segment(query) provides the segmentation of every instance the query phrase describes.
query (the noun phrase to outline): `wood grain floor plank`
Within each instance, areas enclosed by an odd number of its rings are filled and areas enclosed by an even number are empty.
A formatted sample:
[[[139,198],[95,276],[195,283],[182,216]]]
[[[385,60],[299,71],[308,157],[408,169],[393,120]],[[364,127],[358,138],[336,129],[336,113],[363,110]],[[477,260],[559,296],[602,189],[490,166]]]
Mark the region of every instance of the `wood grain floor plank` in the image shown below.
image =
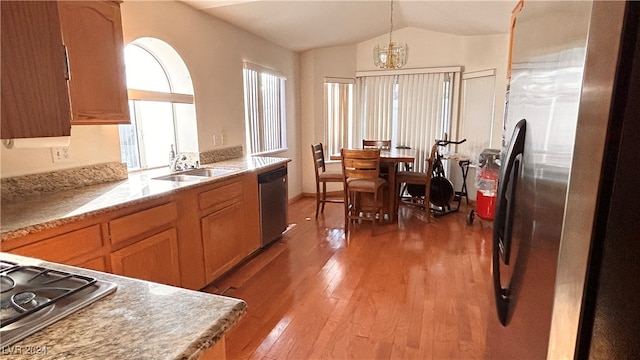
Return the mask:
[[[486,331],[485,324],[489,316],[494,316],[491,298],[490,255],[491,223],[483,221],[470,226],[465,223],[466,210],[428,221],[422,209],[401,206],[397,223],[376,225],[367,222],[353,226],[349,246],[345,240],[343,229],[343,211],[341,206],[327,206],[324,213],[315,220],[315,199],[303,198],[290,205],[290,223],[296,223],[281,239],[204,290],[213,292],[232,288],[232,296],[244,299],[248,305],[247,314],[227,336],[227,356],[231,359],[483,359]]]

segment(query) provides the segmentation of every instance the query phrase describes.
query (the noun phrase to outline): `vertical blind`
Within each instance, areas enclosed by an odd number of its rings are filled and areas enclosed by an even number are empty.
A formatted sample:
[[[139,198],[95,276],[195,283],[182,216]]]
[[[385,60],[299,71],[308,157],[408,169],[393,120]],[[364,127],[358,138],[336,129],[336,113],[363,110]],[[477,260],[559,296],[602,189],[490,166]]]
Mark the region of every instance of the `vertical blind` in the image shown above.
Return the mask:
[[[489,71],[487,75],[478,76],[473,74],[463,74],[462,93],[461,132],[468,141],[458,147],[458,152],[469,157],[475,161],[484,148],[491,148],[495,100],[494,96],[495,90],[495,73]]]
[[[278,150],[286,148],[285,115],[285,77],[261,69],[255,65],[245,64],[244,72],[245,112],[245,120],[247,128],[247,145],[249,154],[256,154]]]
[[[445,132],[449,132],[451,95],[450,87],[451,83],[451,74],[445,73],[398,75],[398,116],[397,127],[395,135],[396,145],[407,146],[417,150],[416,155],[415,166],[417,171],[424,171],[426,167],[426,161],[430,155],[430,151],[435,139],[441,139]]]
[[[453,72],[438,72],[436,73],[424,73],[402,74],[390,76],[375,76],[357,77],[356,82],[356,124],[351,139],[351,144],[358,144],[363,139],[392,139],[392,147],[401,146],[408,146],[416,151],[415,170],[424,171],[426,160],[429,156],[434,140],[443,137],[444,133],[450,131],[453,101]]]
[[[356,78],[356,96],[358,100],[356,107],[356,117],[359,121],[359,125],[354,130],[351,145],[360,145],[363,139],[391,139],[394,114],[394,90],[396,82],[396,76],[373,76],[369,77],[360,77]]]
[[[326,132],[327,136],[325,150],[325,156],[328,157],[332,154],[339,153],[344,143],[348,148],[349,141],[348,130],[353,124],[352,108],[353,98],[353,79],[325,79],[325,103],[326,125]]]

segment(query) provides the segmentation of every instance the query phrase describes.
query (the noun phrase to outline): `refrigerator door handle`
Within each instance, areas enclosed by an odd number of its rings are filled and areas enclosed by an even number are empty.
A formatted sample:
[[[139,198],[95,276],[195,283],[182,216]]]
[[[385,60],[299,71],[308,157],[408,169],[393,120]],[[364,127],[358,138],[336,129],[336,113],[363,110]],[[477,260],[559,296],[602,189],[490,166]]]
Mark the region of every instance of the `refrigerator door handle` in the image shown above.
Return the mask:
[[[500,181],[498,187],[498,193],[493,233],[493,273],[494,293],[496,301],[498,316],[502,324],[506,325],[508,316],[509,298],[509,288],[503,288],[501,284],[500,264],[501,260],[505,265],[509,265],[510,259],[512,230],[513,224],[513,215],[515,203],[515,194],[517,185],[517,181],[520,171],[520,164],[524,149],[526,130],[526,120],[522,119],[516,124],[501,172]]]

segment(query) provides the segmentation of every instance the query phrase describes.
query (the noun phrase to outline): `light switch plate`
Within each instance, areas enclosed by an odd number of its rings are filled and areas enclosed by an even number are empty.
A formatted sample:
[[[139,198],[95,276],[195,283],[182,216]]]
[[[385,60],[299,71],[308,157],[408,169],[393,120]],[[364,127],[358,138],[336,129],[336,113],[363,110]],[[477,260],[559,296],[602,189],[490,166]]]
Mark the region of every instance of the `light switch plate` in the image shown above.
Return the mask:
[[[52,147],[51,150],[52,153],[53,163],[64,162],[70,162],[71,160],[71,155],[69,147]]]

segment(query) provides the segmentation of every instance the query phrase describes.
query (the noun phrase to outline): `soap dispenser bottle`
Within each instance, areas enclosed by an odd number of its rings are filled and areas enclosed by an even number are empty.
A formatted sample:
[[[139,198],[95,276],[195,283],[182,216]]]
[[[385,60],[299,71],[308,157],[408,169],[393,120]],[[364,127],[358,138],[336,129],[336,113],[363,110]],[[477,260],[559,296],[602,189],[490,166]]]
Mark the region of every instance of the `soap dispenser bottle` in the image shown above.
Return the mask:
[[[176,155],[174,150],[174,146],[172,143],[170,146],[170,162],[172,162],[174,160]]]

